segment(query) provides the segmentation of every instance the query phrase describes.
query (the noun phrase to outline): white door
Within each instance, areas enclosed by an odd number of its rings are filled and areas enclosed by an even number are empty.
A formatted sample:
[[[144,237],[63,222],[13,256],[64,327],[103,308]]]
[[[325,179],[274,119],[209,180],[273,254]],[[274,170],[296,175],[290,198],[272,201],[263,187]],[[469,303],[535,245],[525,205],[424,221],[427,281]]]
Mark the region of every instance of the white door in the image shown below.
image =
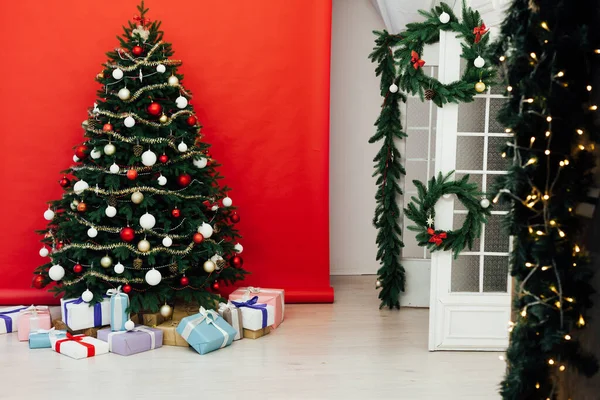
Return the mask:
[[[431,286],[429,350],[504,350],[508,343],[508,322],[510,318],[510,296],[511,290],[508,270],[509,264],[510,238],[502,229],[502,218],[507,212],[495,206],[480,239],[476,241],[472,250],[467,249],[454,260],[451,252],[432,252],[431,257]],[[496,176],[505,172],[506,164],[500,153],[499,148],[509,135],[495,120],[495,115],[504,101],[503,96],[492,90],[477,96],[474,102],[463,104],[448,104],[438,110],[435,161],[435,174],[455,170],[457,178],[469,173],[471,182],[477,182],[483,192],[488,191]],[[458,80],[461,74],[460,43],[454,34],[441,31],[440,39],[439,80],[446,83]],[[467,213],[458,200],[451,196],[439,200],[436,206],[436,228],[446,230],[460,227]]]

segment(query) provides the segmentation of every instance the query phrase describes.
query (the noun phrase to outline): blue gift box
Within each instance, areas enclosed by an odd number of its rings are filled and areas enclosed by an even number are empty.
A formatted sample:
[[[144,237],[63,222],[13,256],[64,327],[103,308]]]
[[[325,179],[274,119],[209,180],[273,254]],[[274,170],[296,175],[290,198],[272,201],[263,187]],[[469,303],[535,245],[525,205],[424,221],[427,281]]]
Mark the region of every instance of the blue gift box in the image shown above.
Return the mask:
[[[201,306],[200,313],[182,319],[176,330],[198,353],[205,354],[230,345],[238,332],[213,310],[206,310]]]
[[[110,289],[107,291],[107,295],[110,296],[110,304],[111,316],[110,321],[111,331],[126,331],[125,327],[125,323],[129,320],[129,316],[126,311],[129,306],[129,298],[127,294],[121,292],[121,285],[116,289]]]
[[[66,338],[67,331],[50,329],[51,330],[40,330],[33,332],[29,334],[29,349],[51,348],[50,336],[56,337],[57,339],[61,339]]]

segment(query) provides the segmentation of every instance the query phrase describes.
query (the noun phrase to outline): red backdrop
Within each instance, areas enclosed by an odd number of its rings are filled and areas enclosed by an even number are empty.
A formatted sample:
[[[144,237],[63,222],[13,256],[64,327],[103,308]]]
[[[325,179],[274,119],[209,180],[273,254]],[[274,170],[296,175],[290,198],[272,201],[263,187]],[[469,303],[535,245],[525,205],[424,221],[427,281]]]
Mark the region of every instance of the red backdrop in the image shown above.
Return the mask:
[[[205,140],[213,144],[212,154],[220,162],[241,220],[239,227],[243,236],[245,267],[253,273],[245,283],[257,286],[284,287],[290,302],[333,302],[333,292],[329,283],[328,185],[329,76],[331,2],[326,0],[262,0],[246,1],[182,0],[175,2],[147,0],[150,18],[162,20],[165,40],[172,43],[176,58],[183,60],[184,85],[195,94],[193,104],[204,127]],[[73,153],[72,146],[82,140],[81,124],[98,88],[94,80],[107,51],[119,45],[115,37],[135,12],[136,0],[107,0],[100,2],[73,0],[41,1],[40,0],[3,1],[0,7],[0,41],[4,42],[0,64],[1,154],[0,181],[3,185],[0,212],[0,304],[54,302],[49,293],[30,288],[33,269],[44,260],[37,254],[41,244],[34,230],[46,226],[42,216],[46,201],[60,196],[59,172],[69,166]]]

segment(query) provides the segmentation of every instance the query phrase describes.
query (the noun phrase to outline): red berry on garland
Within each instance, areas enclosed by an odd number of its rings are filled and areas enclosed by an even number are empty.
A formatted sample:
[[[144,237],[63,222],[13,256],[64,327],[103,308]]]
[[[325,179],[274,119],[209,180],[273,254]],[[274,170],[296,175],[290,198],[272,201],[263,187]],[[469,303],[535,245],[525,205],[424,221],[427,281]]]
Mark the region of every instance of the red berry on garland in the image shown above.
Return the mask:
[[[189,282],[189,280],[186,276],[182,276],[184,277],[181,277],[180,282],[181,286],[188,286]]]
[[[87,146],[83,145],[79,145],[75,150],[75,154],[79,159],[83,159],[87,156],[88,150]]]
[[[129,169],[126,174],[128,179],[130,180],[134,180],[138,177],[138,173],[137,170],[133,169]]]
[[[177,177],[177,181],[179,185],[179,186],[184,187],[188,186],[191,182],[192,179],[190,175],[185,173],[183,174],[182,174]]]
[[[155,102],[152,102],[147,108],[148,115],[149,114],[153,116],[158,116],[162,114],[162,107],[159,103]]]
[[[233,223],[238,223],[240,220],[239,214],[235,213],[230,216],[230,221]]]
[[[197,118],[194,116],[192,115],[188,117],[186,121],[189,126],[195,126],[197,122]]]
[[[75,264],[73,268],[73,272],[74,272],[78,274],[82,272],[83,268],[81,264],[77,263],[78,264]]]
[[[139,56],[143,54],[143,48],[141,46],[137,46],[137,45],[132,48],[132,52],[135,56]]]
[[[168,162],[169,159],[167,155],[163,154],[164,155],[159,156],[159,161],[164,164]]]
[[[135,232],[132,228],[128,227],[124,227],[120,232],[120,236],[123,241],[127,242],[131,242],[135,237]]]
[[[113,127],[112,124],[108,123],[106,123],[105,125],[104,123],[103,130],[104,132],[108,132],[113,131]]]
[[[32,282],[32,286],[37,289],[41,289],[45,286],[44,283],[44,279],[42,275],[36,275],[33,280]]]
[[[220,286],[219,285],[218,281],[216,281],[212,283],[211,287],[213,291],[218,291]]]
[[[243,260],[240,256],[236,255],[231,260],[232,265],[237,268],[241,268],[243,265]]]
[[[124,293],[129,294],[131,292],[132,288],[129,284],[125,284],[124,286],[123,284],[122,290]]]
[[[193,236],[193,241],[197,244],[199,244],[203,242],[204,238],[204,236],[200,233],[195,233]]]
[[[81,212],[85,212],[87,209],[87,205],[86,203],[82,201],[81,203],[80,201],[78,205],[77,203],[77,211]]]
[[[63,178],[59,180],[59,183],[61,187],[66,188],[70,186],[70,181],[65,175]]]
[[[171,213],[174,218],[179,218],[181,216],[181,212],[178,208],[174,208]]]

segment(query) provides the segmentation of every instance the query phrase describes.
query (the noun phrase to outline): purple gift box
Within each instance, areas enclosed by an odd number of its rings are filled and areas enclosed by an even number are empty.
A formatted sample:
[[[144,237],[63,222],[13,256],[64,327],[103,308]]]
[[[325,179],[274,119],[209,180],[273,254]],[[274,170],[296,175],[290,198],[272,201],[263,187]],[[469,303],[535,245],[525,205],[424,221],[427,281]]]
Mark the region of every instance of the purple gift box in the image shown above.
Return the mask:
[[[108,343],[110,352],[126,356],[135,354],[161,347],[163,343],[163,330],[152,328],[145,326],[139,325],[130,331],[126,331],[114,332],[109,328],[102,329],[98,331],[97,338]]]

